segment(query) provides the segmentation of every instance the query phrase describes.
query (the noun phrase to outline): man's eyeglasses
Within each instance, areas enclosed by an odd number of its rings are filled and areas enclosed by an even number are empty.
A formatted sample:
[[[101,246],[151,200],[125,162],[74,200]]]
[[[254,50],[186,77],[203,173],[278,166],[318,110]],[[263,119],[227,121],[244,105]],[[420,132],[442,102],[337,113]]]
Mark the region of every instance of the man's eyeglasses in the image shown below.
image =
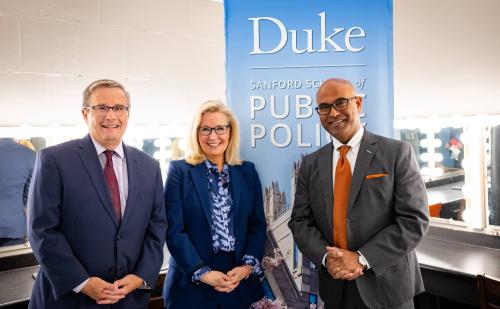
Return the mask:
[[[314,109],[316,110],[318,114],[323,115],[329,114],[331,111],[332,106],[335,110],[340,111],[344,110],[348,107],[349,101],[358,97],[356,96],[348,98],[340,98],[335,101],[336,102],[330,103],[321,103]]]
[[[225,134],[230,126],[231,125],[218,125],[220,126],[212,127],[205,127],[207,126],[199,127],[198,129],[198,133],[203,136],[208,136],[211,134],[212,130],[218,135],[222,135]]]
[[[108,110],[112,110],[114,114],[118,116],[123,116],[126,112],[130,111],[128,106],[120,105],[111,106],[101,105],[96,105],[94,106],[86,106],[85,109],[91,109],[99,116],[105,116],[110,111]]]

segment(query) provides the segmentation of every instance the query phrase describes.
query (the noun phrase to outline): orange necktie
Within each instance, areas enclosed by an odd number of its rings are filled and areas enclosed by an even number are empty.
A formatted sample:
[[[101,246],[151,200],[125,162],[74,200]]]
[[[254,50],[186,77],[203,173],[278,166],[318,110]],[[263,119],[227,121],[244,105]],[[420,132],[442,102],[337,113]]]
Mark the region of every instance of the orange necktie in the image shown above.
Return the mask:
[[[336,167],[334,188],[333,211],[333,231],[334,245],[342,249],[347,249],[347,210],[352,177],[351,171],[351,167],[347,158],[346,155],[350,148],[350,146],[344,145],[338,148],[340,155]]]

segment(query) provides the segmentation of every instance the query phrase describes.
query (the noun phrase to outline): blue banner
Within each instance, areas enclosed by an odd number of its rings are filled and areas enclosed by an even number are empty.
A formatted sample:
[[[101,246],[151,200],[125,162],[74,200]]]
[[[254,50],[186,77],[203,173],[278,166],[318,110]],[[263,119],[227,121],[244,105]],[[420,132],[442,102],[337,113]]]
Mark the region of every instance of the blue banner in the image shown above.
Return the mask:
[[[265,287],[269,297],[291,305],[309,304],[318,305],[315,266],[298,252],[286,224],[290,216],[295,184],[295,177],[302,155],[312,152],[330,141],[328,134],[321,126],[318,116],[314,110],[316,92],[322,81],[332,77],[349,79],[363,98],[363,122],[368,130],[378,134],[392,137],[393,129],[392,0],[379,1],[361,0],[292,0],[288,1],[256,0],[224,0],[225,15],[227,92],[227,100],[239,120],[241,127],[241,145],[243,158],[256,164],[265,192],[265,203],[270,239],[265,257],[266,277]],[[297,293],[283,290],[294,288]]]

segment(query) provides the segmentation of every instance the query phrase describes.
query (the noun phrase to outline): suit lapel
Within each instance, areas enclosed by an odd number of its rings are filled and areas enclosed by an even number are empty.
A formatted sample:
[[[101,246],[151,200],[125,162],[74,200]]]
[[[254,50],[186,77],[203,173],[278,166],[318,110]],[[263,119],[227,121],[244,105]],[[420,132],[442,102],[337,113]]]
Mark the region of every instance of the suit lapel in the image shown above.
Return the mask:
[[[85,138],[81,139],[79,145],[78,154],[98,194],[104,208],[114,223],[116,227],[118,227],[118,223],[115,216],[110,196],[104,176],[104,174],[101,163],[98,157],[97,152],[89,135],[88,134]]]
[[[212,225],[211,207],[209,201],[208,187],[207,180],[205,162],[196,165],[191,169],[190,174],[196,190],[198,194],[198,198],[208,221],[210,226]]]
[[[123,146],[127,167],[128,191],[127,200],[124,214],[122,220],[122,225],[126,223],[127,219],[131,216],[136,207],[136,201],[139,194],[139,186],[138,182],[140,178],[138,164],[136,159],[133,155],[133,152],[128,150],[130,147],[123,144]]]
[[[241,226],[237,221],[239,217],[238,215],[240,203],[241,193],[241,180],[242,176],[240,168],[237,166],[229,166],[229,172],[231,184],[231,188],[233,204],[232,207],[234,222],[233,226],[234,226],[235,239],[239,239],[239,231],[238,227]]]
[[[329,143],[326,147],[322,148],[318,156],[317,166],[319,173],[320,183],[325,185],[323,186],[320,194],[324,194],[323,195],[324,206],[326,210],[326,220],[328,221],[328,225],[331,230],[333,230],[333,223],[331,218],[333,218],[333,179],[332,174],[333,148],[333,144]]]
[[[376,142],[371,133],[365,130],[360,146],[354,169],[349,197],[348,209],[350,209],[356,199],[366,175],[368,169],[377,150],[376,146]]]

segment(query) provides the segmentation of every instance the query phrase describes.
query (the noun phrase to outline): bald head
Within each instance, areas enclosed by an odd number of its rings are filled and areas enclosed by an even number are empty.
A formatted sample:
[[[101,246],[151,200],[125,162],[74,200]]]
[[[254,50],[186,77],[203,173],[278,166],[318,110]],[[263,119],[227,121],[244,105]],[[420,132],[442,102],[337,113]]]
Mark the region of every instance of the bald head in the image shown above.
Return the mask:
[[[339,78],[332,78],[323,82],[319,88],[316,95],[316,99],[319,104],[320,102],[319,100],[318,102],[318,97],[324,96],[326,93],[330,93],[338,88],[342,88],[342,90],[345,90],[350,91],[351,95],[349,96],[355,96],[356,92],[354,87],[352,83],[348,80]]]

